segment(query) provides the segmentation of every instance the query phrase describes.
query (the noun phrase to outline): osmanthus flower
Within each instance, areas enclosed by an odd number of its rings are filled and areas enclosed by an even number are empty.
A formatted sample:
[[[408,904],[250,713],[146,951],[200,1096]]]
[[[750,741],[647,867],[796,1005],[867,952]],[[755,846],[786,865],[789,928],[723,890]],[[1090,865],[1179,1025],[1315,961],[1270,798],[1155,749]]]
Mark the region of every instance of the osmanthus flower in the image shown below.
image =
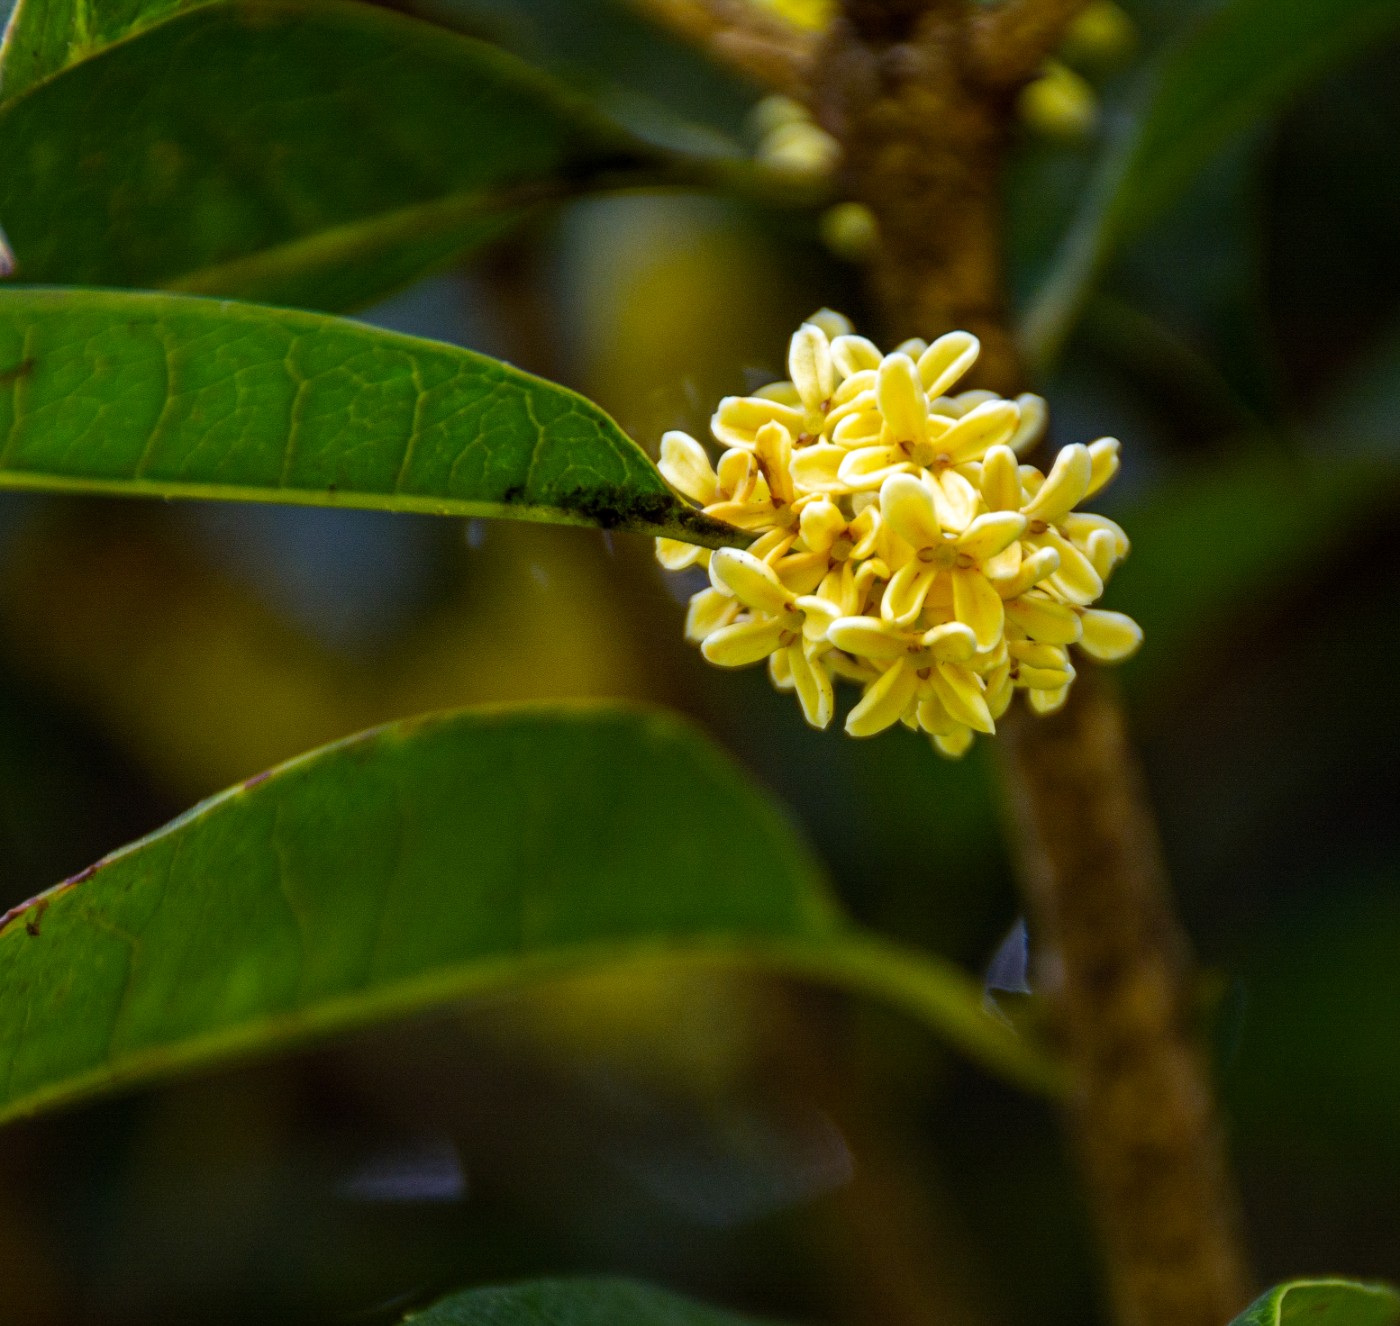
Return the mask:
[[[748,548],[711,551],[658,539],[658,558],[667,569],[706,568],[710,583],[691,597],[685,632],[711,663],[732,668],[765,662],[777,688],[795,691],[809,724],[824,729],[835,715],[834,681],[848,681],[862,690],[845,723],[848,734],[867,737],[898,723],[927,733],[941,754],[961,756],[978,733],[992,734],[1019,689],[1035,713],[1050,713],[1063,704],[1076,675],[1071,648],[1104,663],[1125,659],[1141,645],[1141,631],[1129,616],[1093,607],[1130,545],[1125,532],[1110,519],[1076,509],[1110,482],[1119,467],[1119,443],[1110,438],[1064,447],[1047,473],[1021,460],[1046,429],[1046,403],[1030,393],[1009,401],[981,389],[950,394],[978,357],[979,343],[966,332],[952,332],[930,343],[913,340],[884,355],[839,315],[825,309],[805,322],[789,343],[788,377],[749,396],[724,398],[710,422],[720,457],[683,432],[666,433],[659,466],[670,484],[708,513],[753,536]]]

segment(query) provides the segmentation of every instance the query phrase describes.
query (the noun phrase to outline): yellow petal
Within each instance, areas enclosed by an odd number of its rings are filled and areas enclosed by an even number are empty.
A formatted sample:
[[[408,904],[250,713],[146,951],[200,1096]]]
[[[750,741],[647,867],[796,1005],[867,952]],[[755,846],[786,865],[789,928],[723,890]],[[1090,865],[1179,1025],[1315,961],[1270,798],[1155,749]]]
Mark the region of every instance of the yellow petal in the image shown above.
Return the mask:
[[[717,476],[707,453],[701,444],[684,432],[674,430],[663,433],[658,469],[670,485],[687,497],[703,506],[715,502],[719,496]]]
[[[814,643],[827,639],[829,630],[833,623],[842,617],[839,605],[824,596],[815,594],[806,594],[799,597],[794,605],[803,615],[803,634],[806,639]]]
[[[837,648],[855,656],[882,661],[899,659],[908,655],[911,639],[908,633],[879,618],[864,616],[840,618],[831,624],[826,633],[827,640]]]
[[[929,590],[937,574],[936,569],[916,561],[911,561],[896,571],[886,588],[881,605],[881,618],[902,628],[910,625],[920,613]]]
[[[1095,601],[1103,593],[1103,582],[1088,558],[1052,527],[1040,536],[1046,545],[1055,548],[1060,555],[1060,568],[1047,580],[1050,587],[1072,603],[1086,605]]]
[[[878,489],[891,474],[911,472],[916,468],[898,447],[872,446],[844,452],[837,473],[842,483],[851,491]],[[806,451],[798,453],[798,460],[805,455]]]
[[[1022,664],[1017,670],[1017,684],[1023,689],[1043,691],[1057,691],[1068,687],[1075,677],[1074,669],[1044,669]]]
[[[928,693],[921,696],[916,715],[920,727],[931,736],[944,735],[954,732],[963,726],[950,716],[936,693],[930,689]]]
[[[1008,619],[1021,628],[1031,640],[1054,645],[1067,645],[1078,641],[1082,632],[1079,614],[1069,607],[1043,596],[1026,594],[1006,602],[1005,609]]]
[[[831,344],[831,355],[837,370],[848,380],[863,372],[878,370],[882,359],[881,351],[869,340],[856,334],[837,337]]]
[[[743,667],[763,660],[783,644],[784,626],[781,620],[774,618],[752,618],[719,628],[705,638],[701,646],[702,655],[711,663],[725,667]]]
[[[727,589],[746,606],[755,611],[776,616],[786,612],[795,598],[768,565],[744,550],[726,548],[716,551],[711,560],[711,578],[720,586]]]
[[[933,494],[937,518],[943,529],[958,534],[969,526],[977,514],[979,499],[979,493],[964,476],[951,469],[933,476]]]
[[[895,663],[867,688],[862,698],[849,714],[844,727],[850,736],[861,737],[872,736],[897,722],[914,699],[918,688],[918,680],[913,670],[902,660]]]
[[[1082,550],[1102,580],[1106,582],[1118,561],[1118,557],[1114,539],[1109,532],[1096,529],[1082,545]]]
[[[1015,454],[1020,455],[1032,449],[1044,435],[1048,420],[1048,408],[1045,399],[1033,393],[1024,393],[1016,398],[1020,411],[1020,420],[1016,430],[1007,444]]]
[[[928,347],[928,341],[918,337],[905,340],[895,347],[893,353],[907,356],[910,360],[916,364]]]
[[[830,340],[849,334],[854,330],[851,321],[844,315],[828,307],[823,307],[808,317],[804,321],[822,330]],[[801,117],[806,118],[807,113],[803,109]]]
[[[1131,545],[1126,532],[1117,523],[1106,517],[1095,513],[1071,512],[1060,521],[1056,522],[1070,539],[1083,549],[1087,548],[1088,539],[1096,532],[1102,532],[1111,536],[1115,562],[1120,561],[1128,555]]]
[[[809,551],[827,552],[838,535],[844,531],[848,523],[840,508],[829,497],[820,497],[804,506],[798,522],[802,538]]]
[[[751,450],[758,429],[770,422],[780,423],[796,436],[803,431],[805,416],[801,410],[761,397],[725,397],[721,402],[711,421],[711,430],[716,439],[728,446]]]
[[[1143,639],[1142,629],[1134,620],[1122,613],[1096,609],[1087,609],[1082,613],[1083,634],[1079,643],[1086,653],[1104,662],[1118,662],[1130,657],[1141,646]]]
[[[1060,553],[1053,547],[1038,547],[1023,555],[1019,570],[1010,580],[997,582],[995,587],[1004,600],[1010,600],[1020,596],[1055,573],[1060,566]]]
[[[989,711],[994,721],[1000,719],[1009,706],[1013,698],[1015,689],[1010,674],[1009,666],[1004,665],[987,676],[985,683],[985,696]]]
[[[981,568],[984,574],[997,585],[999,592],[1001,585],[1012,580],[1019,574],[1022,563],[1022,546],[1018,541],[1014,541],[998,554],[982,561]]]
[[[832,396],[835,386],[835,367],[832,361],[830,341],[824,331],[810,323],[806,323],[795,333],[790,342],[788,360],[789,377],[808,411],[818,411]]]
[[[885,357],[878,370],[877,397],[880,410],[892,441],[918,444],[926,439],[928,428],[928,404],[915,363],[908,356],[896,353]]]
[[[1012,437],[1019,422],[1019,406],[1013,401],[995,399],[979,405],[962,418],[937,441],[938,451],[947,455],[956,463],[980,458],[992,447],[1003,445]]]
[[[959,727],[950,733],[933,736],[931,740],[936,751],[946,759],[961,759],[974,742],[974,735],[972,730],[966,727]]]
[[[1026,527],[1027,521],[1019,512],[1004,510],[984,514],[976,518],[956,540],[956,545],[960,551],[979,563],[994,557],[1019,539]]]
[[[985,389],[976,389],[959,393],[951,397],[945,396],[935,399],[931,404],[932,411],[951,420],[960,419],[979,406],[1002,399],[996,392]]]
[[[1027,691],[1027,697],[1031,710],[1039,715],[1044,716],[1054,713],[1063,707],[1068,697],[1069,685],[1057,690],[1046,690],[1032,689]]]
[[[966,667],[955,663],[937,663],[931,677],[934,688],[949,715],[977,731],[993,735],[995,726],[987,706],[980,677]]]
[[[954,331],[937,338],[919,358],[917,366],[924,391],[931,397],[940,397],[973,366],[980,351],[980,345],[976,337],[964,331]]]
[[[693,565],[700,559],[703,550],[697,546],[680,541],[664,538],[656,538],[656,554],[658,562],[668,571],[678,571]]]
[[[1120,444],[1117,438],[1102,438],[1089,445],[1088,449],[1092,464],[1091,478],[1085,497],[1092,496],[1106,486],[1118,472],[1120,465]]]
[[[795,553],[782,558],[771,564],[783,585],[793,594],[800,597],[810,595],[820,584],[827,573],[828,559],[824,553]]]
[[[990,510],[1019,510],[1022,501],[1017,462],[1013,451],[1006,445],[991,447],[983,458],[980,487],[984,501]]]
[[[839,468],[848,454],[842,447],[820,443],[798,449],[793,455],[790,470],[795,486],[799,492],[840,494],[848,491],[848,486],[839,476]]]
[[[692,596],[688,608],[685,626],[685,638],[692,643],[699,643],[716,630],[731,623],[740,610],[740,605],[736,599],[711,587],[700,591]]]
[[[801,398],[794,384],[786,380],[780,380],[765,385],[756,389],[752,394],[758,398],[775,401],[801,410],[802,404]]]
[[[768,656],[767,664],[770,680],[776,690],[783,692],[789,692],[796,689],[789,662],[789,649],[778,649]]]
[[[1004,624],[1003,600],[979,570],[955,568],[952,573],[954,611],[957,619],[973,631],[980,649],[987,650],[994,648],[1001,638]]]
[[[1084,496],[1087,491],[1092,472],[1092,462],[1087,447],[1081,444],[1073,444],[1062,449],[1045,481],[1030,502],[1021,509],[1030,520],[1054,522],[1066,515]]]
[[[824,729],[829,725],[834,711],[834,696],[831,678],[820,658],[814,657],[810,649],[799,643],[791,645],[785,652],[791,676],[806,720],[813,728]]]
[[[933,627],[924,633],[922,640],[923,645],[942,661],[965,663],[971,660],[977,651],[976,637],[968,626],[960,622],[948,622]]]
[[[880,514],[885,525],[915,549],[936,546],[941,540],[942,531],[936,514],[934,493],[931,486],[912,474],[898,473],[886,478],[880,488]]]
[[[751,451],[732,447],[722,454],[717,469],[719,495],[730,500],[745,502],[753,494],[762,478],[757,461]]]

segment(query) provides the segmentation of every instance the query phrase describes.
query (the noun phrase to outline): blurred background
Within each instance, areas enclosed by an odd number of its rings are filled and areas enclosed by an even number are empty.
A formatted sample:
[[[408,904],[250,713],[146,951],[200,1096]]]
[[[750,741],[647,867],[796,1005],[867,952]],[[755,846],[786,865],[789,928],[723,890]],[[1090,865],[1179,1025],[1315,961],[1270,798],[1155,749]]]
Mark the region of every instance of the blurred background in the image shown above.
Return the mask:
[[[1051,1326],[1096,1319],[1093,1248],[1052,1111],[963,1064],[903,1018],[785,982],[647,971],[592,978],[8,1128],[0,1145],[0,1323],[381,1323],[451,1287],[564,1271],[631,1272],[739,1309],[818,1322],[987,1326],[1031,1318]],[[1121,436],[1125,472],[1101,505],[1134,535],[1135,551],[1107,599],[1144,622],[1148,646],[1122,673],[1183,910],[1204,966],[1199,1008],[1216,1056],[1260,1277],[1331,1271],[1400,1279],[1400,835],[1393,758],[1400,722],[1391,651],[1400,639],[1400,169],[1400,45],[1380,44],[1234,144],[1108,274],[1046,391],[1056,443]],[[866,743],[811,732],[762,674],[711,671],[680,639],[686,584],[662,575],[645,540],[586,531],[317,510],[6,498],[0,518],[0,909],[33,894],[236,779],[375,722],[462,703],[560,696],[638,696],[686,711],[757,773],[812,838],[855,917],[982,972],[1018,918],[988,745],[950,766],[902,729]],[[816,217],[672,193],[587,200],[363,314],[371,322],[484,350],[585,391],[654,453],[664,428],[703,432],[715,401],[780,376],[787,335],[824,303],[861,318],[859,266],[824,247]],[[488,36],[624,103],[656,99],[737,139],[750,134],[755,93],[605,0],[408,0],[395,6]],[[1011,185],[1014,285],[1022,297],[1044,267],[1105,140],[1130,118],[1141,68],[1190,16],[1176,0],[1128,0],[1125,39],[1078,60],[1092,100],[1026,124]]]

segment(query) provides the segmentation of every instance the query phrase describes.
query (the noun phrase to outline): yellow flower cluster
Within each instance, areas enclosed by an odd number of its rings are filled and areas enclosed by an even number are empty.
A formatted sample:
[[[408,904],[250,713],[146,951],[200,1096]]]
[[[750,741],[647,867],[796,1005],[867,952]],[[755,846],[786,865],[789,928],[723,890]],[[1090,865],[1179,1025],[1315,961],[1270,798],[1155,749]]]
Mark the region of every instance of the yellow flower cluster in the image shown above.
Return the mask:
[[[963,755],[977,731],[990,734],[1019,688],[1039,714],[1062,706],[1075,675],[1069,645],[1105,662],[1126,658],[1141,644],[1141,630],[1128,616],[1091,607],[1130,545],[1121,527],[1106,518],[1074,510],[1111,480],[1119,465],[1119,442],[1110,438],[1063,448],[1047,475],[1018,459],[1045,431],[1045,403],[1034,394],[1007,401],[986,390],[947,394],[979,355],[976,337],[955,331],[931,343],[908,341],[886,356],[839,315],[825,309],[806,322],[791,339],[787,380],[721,402],[710,428],[725,449],[716,466],[701,443],[681,431],[663,436],[660,469],[671,485],[710,514],[756,536],[748,549],[709,550],[667,539],[657,540],[657,558],[670,571],[704,565],[711,583],[690,600],[685,633],[711,663],[734,668],[764,661],[777,688],[796,691],[808,723],[824,729],[834,716],[833,679],[846,679],[863,689],[844,726],[854,736],[870,736],[898,722],[927,732],[945,756]]]

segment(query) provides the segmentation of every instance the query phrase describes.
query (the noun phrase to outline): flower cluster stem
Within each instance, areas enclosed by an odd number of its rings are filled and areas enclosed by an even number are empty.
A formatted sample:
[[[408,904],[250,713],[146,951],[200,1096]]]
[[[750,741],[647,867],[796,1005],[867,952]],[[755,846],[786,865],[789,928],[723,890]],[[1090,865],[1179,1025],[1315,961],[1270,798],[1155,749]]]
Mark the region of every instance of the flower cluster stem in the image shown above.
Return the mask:
[[[1009,713],[1003,724],[1006,778],[1042,982],[1072,1072],[1069,1123],[1103,1248],[1115,1318],[1121,1326],[1222,1326],[1248,1299],[1249,1281],[1208,1069],[1190,1022],[1192,964],[1174,909],[1150,807],[1114,695],[1091,674],[1080,678],[1063,713],[1048,719]],[[870,293],[887,335],[933,337],[955,327],[975,332],[984,345],[977,383],[1009,395],[1024,386],[1005,299],[1001,175],[1018,83],[1031,75],[1077,7],[1062,0],[1006,0],[993,10],[957,0],[847,0],[822,49],[813,99],[819,117],[846,149],[848,192],[874,211],[881,240],[868,269]],[[1005,36],[1006,65],[998,66],[997,25]]]

